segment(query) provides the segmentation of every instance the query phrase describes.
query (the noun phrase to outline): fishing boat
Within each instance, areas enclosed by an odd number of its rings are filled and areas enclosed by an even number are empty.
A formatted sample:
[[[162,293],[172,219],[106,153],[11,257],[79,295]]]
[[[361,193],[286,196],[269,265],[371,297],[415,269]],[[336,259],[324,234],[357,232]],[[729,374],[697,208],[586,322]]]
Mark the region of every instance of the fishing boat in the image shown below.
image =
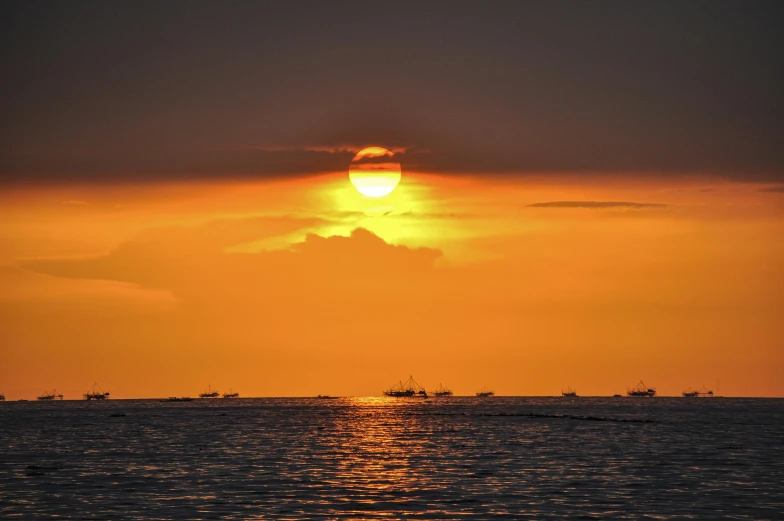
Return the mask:
[[[693,390],[690,386],[688,389],[682,392],[682,396],[685,397],[698,397],[699,395],[699,391],[695,390]]]
[[[708,389],[704,385],[698,390],[693,390],[691,387],[682,393],[683,397],[713,397],[714,395],[713,391]]]
[[[415,397],[428,398],[426,390],[414,380],[412,376],[404,383],[401,381],[383,392],[385,396],[402,398],[400,397]]]
[[[41,395],[37,397],[38,400],[43,401],[49,401],[57,399],[62,400],[64,395],[58,394],[54,388],[51,392],[45,391]]]
[[[575,398],[578,397],[577,392],[570,387],[568,387],[566,391],[562,391],[562,396],[565,397]]]
[[[320,393],[317,397],[317,399],[337,399],[338,397],[327,395],[320,395]]]
[[[239,393],[235,392],[234,393],[232,389],[230,389],[229,392],[223,394],[223,398],[226,399],[237,398],[239,397]]]
[[[445,387],[441,384],[440,383],[433,393],[435,397],[446,397],[454,395],[452,390]]]
[[[620,394],[615,394],[612,396],[616,398],[618,397],[622,397],[622,395]]]
[[[105,400],[109,398],[111,393],[105,392],[95,382],[92,387],[83,394],[83,397],[87,400]]]
[[[653,397],[657,394],[655,388],[650,388],[643,383],[642,379],[635,387],[631,389],[627,389],[627,395],[635,397]]]
[[[478,397],[491,397],[495,395],[494,391],[490,390],[486,387],[483,387],[480,391],[476,393],[477,398]]]
[[[0,401],[5,401],[6,399],[4,395],[5,394],[0,394]]]
[[[168,397],[170,398],[160,400],[160,402],[189,402],[193,400],[192,398],[188,397]]]
[[[219,393],[218,391],[211,388],[211,385],[208,385],[208,387],[204,392],[199,394],[200,399],[201,398],[215,398],[219,397]]]

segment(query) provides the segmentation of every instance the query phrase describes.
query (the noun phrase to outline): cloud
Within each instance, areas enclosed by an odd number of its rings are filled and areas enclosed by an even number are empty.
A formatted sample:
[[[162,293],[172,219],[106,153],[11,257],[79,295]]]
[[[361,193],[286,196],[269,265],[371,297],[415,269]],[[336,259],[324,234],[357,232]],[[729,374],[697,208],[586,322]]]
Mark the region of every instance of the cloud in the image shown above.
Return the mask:
[[[280,178],[304,176],[346,170],[355,153],[347,150],[312,150],[304,148],[272,149],[253,147],[236,148],[228,147],[213,148],[165,147],[161,146],[140,150],[110,147],[98,150],[73,148],[68,150],[47,149],[32,151],[7,151],[4,155],[4,163],[0,171],[0,183],[10,184],[83,182],[104,184],[119,183],[146,183],[160,181],[229,178]]]
[[[718,191],[716,188],[710,188],[706,187],[704,188],[674,188],[669,190],[670,192],[677,193],[710,193]]]
[[[264,239],[286,235],[326,224],[326,220],[315,218],[299,218],[290,216],[262,217],[236,219],[218,219],[194,226],[175,226],[153,229],[122,243],[105,255],[85,258],[24,259],[20,264],[21,268],[60,277],[108,280],[135,283],[154,288],[171,288],[182,284],[205,285],[210,281],[201,280],[200,270],[208,271],[220,265],[221,259],[231,247]]]
[[[771,186],[773,187],[768,187],[762,188],[758,190],[759,192],[778,193],[784,193],[784,186]]]
[[[332,263],[332,269],[339,271],[346,269],[361,272],[368,270],[375,272],[380,267],[393,273],[399,271],[408,272],[412,269],[428,269],[433,267],[433,262],[443,254],[440,250],[432,248],[412,248],[405,246],[391,244],[364,228],[356,228],[349,237],[338,236],[322,237],[315,234],[309,234],[304,242],[294,244],[291,249],[293,253],[306,256],[318,257],[320,261]]]
[[[139,148],[111,145],[99,148],[74,146],[66,148],[49,147],[0,149],[3,161],[0,171],[0,186],[43,183],[142,183],[212,179],[273,179],[303,177],[348,170],[355,154],[363,145],[347,145],[342,141],[327,141],[298,145],[210,146],[201,147],[159,143]],[[392,160],[401,164],[402,170],[449,175],[481,175],[521,177],[545,174],[575,173],[587,177],[599,176],[676,178],[694,174],[721,179],[754,182],[778,182],[784,178],[784,161],[776,158],[760,159],[756,165],[735,157],[715,157],[714,151],[704,150],[707,160],[696,153],[693,157],[677,150],[667,152],[639,150],[635,156],[615,154],[613,149],[597,147],[589,153],[566,152],[545,143],[538,145],[509,143],[505,145],[453,142],[440,137],[400,146],[381,141],[377,143],[392,150]],[[389,162],[389,155],[378,158],[366,158],[363,163]],[[405,134],[401,132],[391,143],[401,143]]]
[[[648,208],[664,208],[670,206],[666,204],[656,203],[645,203],[618,201],[555,201],[551,202],[544,202],[527,205],[527,207],[544,208],[584,208],[595,209],[618,208],[645,209]]]
[[[641,6],[627,2],[612,9],[587,9],[566,17],[557,2],[525,7],[505,3],[482,10],[420,6],[416,17],[389,17],[383,5],[348,3],[304,16],[294,5],[269,9],[256,1],[240,7],[219,1],[194,11],[185,23],[167,10],[129,3],[126,7],[63,4],[54,13],[17,1],[2,18],[4,90],[0,96],[0,183],[128,183],[236,177],[265,179],[308,175],[347,169],[352,153],[335,152],[336,148],[369,145],[406,148],[404,169],[452,175],[523,175],[577,171],[587,176],[682,176],[696,173],[746,181],[784,182],[784,149],[777,138],[784,130],[782,84],[780,2],[771,2],[749,9],[718,7],[709,11],[710,23],[694,24],[692,11],[674,3]],[[661,38],[650,38],[651,19],[669,28]],[[351,32],[328,29],[361,18]],[[78,64],[66,62],[62,56],[81,56]],[[139,22],[139,30],[127,31],[128,24]]]
[[[328,287],[335,291],[343,291],[346,283],[374,285],[380,281],[404,280],[433,268],[435,260],[442,256],[441,250],[429,248],[412,248],[390,244],[367,230],[360,228],[354,230],[349,237],[339,236],[323,237],[310,232],[303,241],[292,244],[288,249],[263,251],[256,253],[229,253],[225,249],[232,245],[306,228],[314,222],[283,217],[270,220],[272,227],[263,218],[242,220],[222,220],[195,227],[174,227],[156,230],[123,243],[106,255],[79,259],[41,259],[22,261],[21,268],[57,277],[104,280],[133,283],[146,287],[171,290],[178,298],[221,299],[229,295],[251,302],[272,295],[287,300],[300,289],[309,293]],[[238,229],[229,233],[231,226]]]
[[[179,303],[168,290],[144,288],[125,282],[98,280],[79,281],[68,278],[55,277],[16,268],[0,267],[0,284],[3,289],[0,293],[0,313],[13,313],[24,312],[33,313],[37,316],[45,316],[47,312],[67,310],[78,314],[95,315],[96,303],[102,316],[115,315],[126,313],[155,313],[175,310]]]

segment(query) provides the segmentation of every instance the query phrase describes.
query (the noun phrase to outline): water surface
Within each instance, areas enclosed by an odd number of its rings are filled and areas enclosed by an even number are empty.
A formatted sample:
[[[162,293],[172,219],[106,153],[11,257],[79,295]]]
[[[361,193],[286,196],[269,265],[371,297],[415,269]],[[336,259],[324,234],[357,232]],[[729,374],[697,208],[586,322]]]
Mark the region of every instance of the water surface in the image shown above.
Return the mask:
[[[454,398],[440,399],[353,398],[333,400],[299,399],[196,400],[188,403],[121,400],[103,402],[0,402],[0,518],[5,519],[411,519],[562,518],[784,519],[784,400],[761,399],[605,398]]]

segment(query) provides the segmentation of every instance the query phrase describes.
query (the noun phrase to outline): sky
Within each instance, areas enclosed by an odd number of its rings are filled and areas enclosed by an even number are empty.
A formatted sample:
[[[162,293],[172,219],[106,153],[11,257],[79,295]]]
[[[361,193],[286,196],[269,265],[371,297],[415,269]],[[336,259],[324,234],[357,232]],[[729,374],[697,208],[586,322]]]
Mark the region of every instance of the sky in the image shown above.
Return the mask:
[[[196,395],[209,385],[249,396],[375,395],[410,374],[430,390],[440,383],[470,395],[485,385],[505,395],[556,395],[569,385],[584,395],[623,393],[641,379],[668,396],[702,384],[725,396],[784,396],[784,324],[784,146],[784,70],[781,2],[515,2],[281,3],[193,2],[4,2],[0,19],[0,120],[0,392],[10,399],[31,398],[51,387],[75,399],[95,381],[118,397]],[[399,186],[387,197],[371,198],[358,194],[347,178],[353,156],[365,146],[386,146],[404,171]]]

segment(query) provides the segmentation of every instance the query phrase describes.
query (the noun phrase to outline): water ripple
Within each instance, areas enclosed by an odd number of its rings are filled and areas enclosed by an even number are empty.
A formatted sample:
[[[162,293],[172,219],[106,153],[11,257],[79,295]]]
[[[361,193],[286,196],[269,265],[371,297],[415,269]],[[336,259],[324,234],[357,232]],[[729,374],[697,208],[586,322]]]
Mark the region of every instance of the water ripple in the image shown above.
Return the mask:
[[[373,398],[322,401],[306,399],[220,400],[170,404],[151,401],[0,403],[0,517],[87,519],[456,519],[497,517],[548,519],[667,518],[690,519],[784,519],[784,409],[782,400],[591,399],[499,398],[492,400],[457,398],[422,401]]]

